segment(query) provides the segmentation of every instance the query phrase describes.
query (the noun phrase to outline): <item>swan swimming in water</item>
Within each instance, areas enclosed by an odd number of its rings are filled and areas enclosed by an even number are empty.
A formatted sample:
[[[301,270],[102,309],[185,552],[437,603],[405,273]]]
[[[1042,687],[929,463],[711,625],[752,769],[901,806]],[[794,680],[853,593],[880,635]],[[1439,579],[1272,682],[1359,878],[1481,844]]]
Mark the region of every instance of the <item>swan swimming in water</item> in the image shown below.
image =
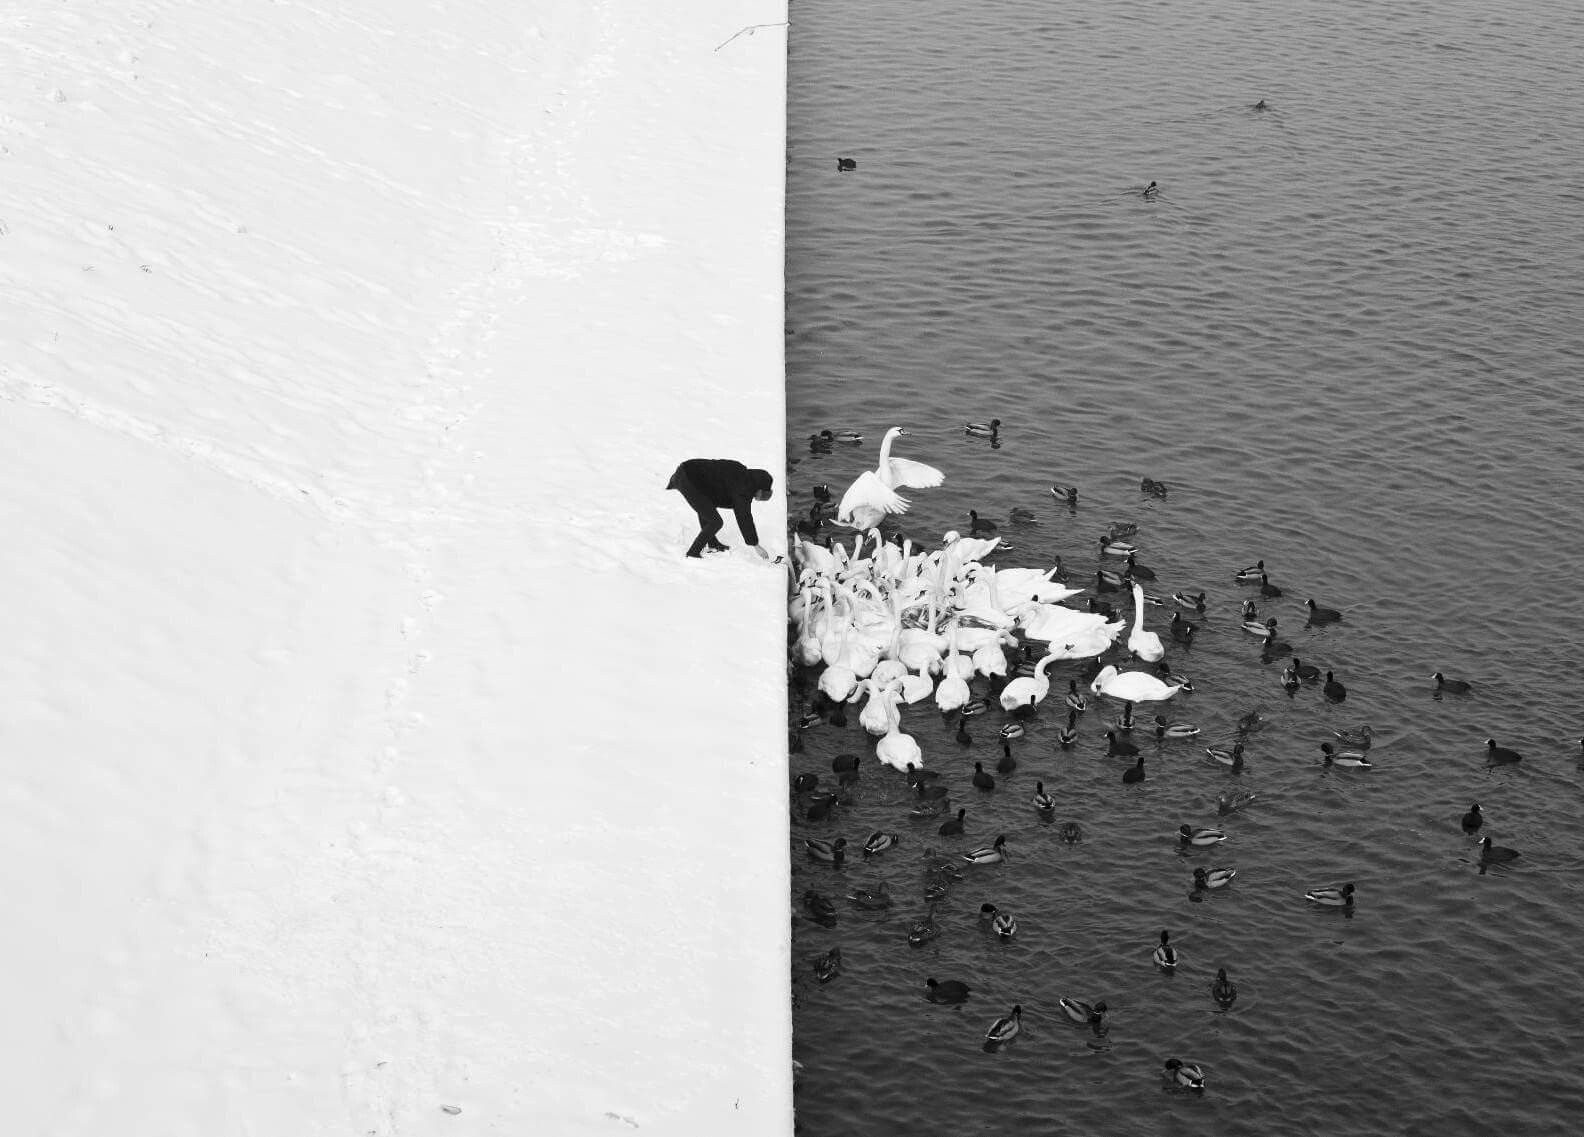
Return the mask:
[[[1122,673],[1113,665],[1106,665],[1090,684],[1091,690],[1096,693],[1133,702],[1157,701],[1172,697],[1181,689],[1181,685],[1170,685],[1152,675],[1138,671]]]
[[[896,492],[897,487],[932,488],[944,483],[944,474],[939,469],[917,461],[892,457],[890,452],[894,440],[909,433],[902,427],[894,427],[887,431],[882,441],[876,469],[862,473],[845,492],[838,509],[836,519],[838,524],[866,530],[878,525],[886,515],[906,513],[911,504]]]
[[[1146,662],[1155,662],[1164,657],[1164,648],[1158,633],[1145,630],[1143,624],[1144,595],[1142,586],[1134,582],[1132,589],[1135,605],[1134,624],[1128,640],[1128,649],[1140,659]]]

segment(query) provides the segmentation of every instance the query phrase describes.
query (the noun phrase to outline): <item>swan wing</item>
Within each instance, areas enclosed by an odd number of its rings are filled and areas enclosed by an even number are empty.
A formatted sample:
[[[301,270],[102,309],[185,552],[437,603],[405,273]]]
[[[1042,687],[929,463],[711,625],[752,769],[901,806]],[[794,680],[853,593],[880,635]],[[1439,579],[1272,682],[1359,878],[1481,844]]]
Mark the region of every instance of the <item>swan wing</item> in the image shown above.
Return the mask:
[[[866,471],[853,482],[844,495],[838,509],[837,520],[845,524],[851,524],[855,515],[872,515],[901,514],[908,510],[910,503],[887,485],[872,471]]]
[[[937,468],[920,462],[903,458],[892,457],[887,460],[885,473],[881,475],[892,487],[931,488],[938,487],[944,483],[944,473]]]

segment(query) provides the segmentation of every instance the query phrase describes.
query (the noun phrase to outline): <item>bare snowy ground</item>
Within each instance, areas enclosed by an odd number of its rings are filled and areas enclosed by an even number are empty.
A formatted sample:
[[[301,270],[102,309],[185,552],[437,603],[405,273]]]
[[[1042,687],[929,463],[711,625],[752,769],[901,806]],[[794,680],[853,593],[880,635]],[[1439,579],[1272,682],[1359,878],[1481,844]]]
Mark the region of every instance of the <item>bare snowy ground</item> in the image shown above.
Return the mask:
[[[771,1133],[790,1130],[782,575],[750,558],[682,562],[692,516],[662,485],[680,458],[721,455],[782,469],[781,262],[785,29],[768,26],[715,49],[746,24],[785,20],[785,3],[305,3],[73,0],[0,11],[0,512],[5,530],[0,871],[8,904],[0,1051],[11,1085],[6,1130],[24,1134]],[[780,531],[780,495],[760,512],[767,534]]]

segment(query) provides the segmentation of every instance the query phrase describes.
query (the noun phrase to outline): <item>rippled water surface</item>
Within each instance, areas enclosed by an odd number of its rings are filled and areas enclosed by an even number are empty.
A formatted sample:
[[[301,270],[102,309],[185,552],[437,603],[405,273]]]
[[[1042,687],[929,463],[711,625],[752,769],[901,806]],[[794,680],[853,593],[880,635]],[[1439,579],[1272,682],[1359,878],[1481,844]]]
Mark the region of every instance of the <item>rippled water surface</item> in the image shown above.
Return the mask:
[[[997,711],[966,753],[929,703],[906,709],[903,723],[969,811],[968,836],[948,839],[906,816],[910,798],[856,724],[810,728],[791,769],[822,774],[841,750],[866,756],[858,792],[826,822],[793,821],[793,897],[886,881],[899,902],[885,915],[843,906],[834,928],[793,914],[797,1121],[805,1137],[860,1133],[1561,1133],[1584,1106],[1579,1020],[1584,621],[1576,598],[1584,554],[1581,381],[1584,375],[1583,13],[1568,3],[989,3],[799,0],[792,11],[788,140],[788,428],[790,505],[807,509],[815,482],[840,491],[873,460],[886,426],[910,428],[897,450],[945,469],[946,486],[913,492],[905,532],[933,540],[973,509],[1000,520],[1015,549],[998,562],[1094,572],[1097,537],[1112,520],[1132,519],[1157,592],[1204,589],[1209,607],[1199,641],[1168,656],[1197,686],[1168,710],[1221,741],[1250,708],[1264,713],[1239,782],[1260,794],[1219,850],[1182,856],[1172,835],[1180,823],[1208,824],[1233,776],[1190,742],[1151,747],[1147,782],[1123,787],[1120,761],[1103,757],[1106,708],[1088,711],[1075,750],[1052,745],[1061,718],[1050,705],[1016,745],[1019,768],[988,795],[968,786],[973,757],[992,764]],[[1351,693],[1335,707],[1307,688],[1289,698],[1238,623],[1234,570],[1262,557],[1285,595],[1262,605],[1303,659],[1338,673]],[[906,925],[922,916],[922,850],[984,843],[1007,833],[1009,863],[971,869],[935,913],[943,933],[925,948],[908,947]],[[862,837],[878,828],[902,832],[901,847],[838,871],[802,856],[805,835]],[[1332,726],[1374,725],[1373,770],[1326,772],[1317,759]],[[1457,818],[1477,799],[1495,841],[1523,850],[1516,865],[1483,873]],[[1059,996],[1107,1000],[1113,1025],[1103,1044],[1058,1017]],[[1211,1090],[1201,1099],[1165,1093],[1157,1071],[1172,1054],[1203,1064]],[[1028,805],[1039,778],[1087,835],[1070,847]],[[1015,1002],[1025,1007],[1025,1034],[999,1054],[980,1050],[985,1028]],[[1202,904],[1187,897],[1194,864],[1235,865],[1236,883]],[[1019,914],[1018,937],[992,943],[974,919],[987,899]],[[1356,880],[1357,913],[1313,909],[1305,888]],[[964,979],[975,991],[961,1010],[924,1001],[925,977]],[[863,430],[864,444],[811,454],[807,434],[825,427]],[[1175,977],[1156,972],[1149,953],[1166,927],[1185,959]],[[837,980],[816,984],[805,961],[838,945],[846,964]],[[1219,965],[1239,983],[1240,999],[1223,1014],[1207,993]],[[1304,628],[1306,597],[1347,610],[1340,626]],[[1432,698],[1431,671],[1472,680],[1472,696]],[[1519,767],[1485,768],[1487,736],[1526,754]],[[1001,418],[1000,446],[963,434],[963,422]],[[1080,487],[1077,509],[1058,508],[1046,490],[1055,481]],[[1146,475],[1171,487],[1165,501],[1139,494]],[[1037,525],[1008,525],[1012,507],[1036,510]],[[1055,691],[1079,670],[1058,664]]]

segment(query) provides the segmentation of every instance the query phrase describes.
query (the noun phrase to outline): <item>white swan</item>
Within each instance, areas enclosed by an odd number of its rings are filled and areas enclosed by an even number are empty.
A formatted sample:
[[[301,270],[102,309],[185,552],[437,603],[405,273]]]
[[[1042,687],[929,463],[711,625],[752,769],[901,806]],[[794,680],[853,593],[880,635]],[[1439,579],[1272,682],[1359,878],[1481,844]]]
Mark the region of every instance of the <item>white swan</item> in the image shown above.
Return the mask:
[[[1047,667],[1062,657],[1061,648],[1055,648],[1040,659],[1036,664],[1032,675],[1015,678],[1004,687],[998,700],[1005,711],[1010,712],[1019,708],[1037,704],[1045,698],[1049,691],[1050,679],[1045,673]]]
[[[1106,665],[1090,685],[1093,692],[1132,702],[1157,701],[1172,697],[1181,689],[1180,685],[1170,685],[1152,675],[1138,671],[1122,673],[1113,665]]]
[[[940,486],[944,481],[944,474],[936,468],[913,460],[891,457],[890,451],[894,439],[910,433],[900,426],[888,430],[881,443],[877,468],[860,475],[847,490],[840,503],[835,520],[839,524],[866,530],[878,526],[886,515],[901,514],[908,510],[910,503],[896,492],[896,487],[929,488]]]
[[[949,649],[943,669],[943,676],[935,690],[936,705],[943,714],[949,714],[961,708],[970,699],[970,689],[961,665],[966,664],[968,676],[972,674],[971,660],[966,660],[957,653],[957,629],[954,623],[949,630]]]
[[[893,702],[889,702],[890,711],[888,731],[876,742],[876,755],[880,760],[896,769],[906,771],[911,766],[923,767],[921,750],[915,739],[900,731],[900,711]]]
[[[862,685],[868,692],[868,698],[859,715],[860,725],[870,734],[877,737],[883,736],[889,730],[891,715],[895,701],[899,697],[896,687],[891,684],[878,684],[871,678]]]
[[[1146,662],[1155,662],[1164,657],[1164,648],[1158,634],[1144,629],[1143,623],[1144,595],[1142,586],[1135,582],[1132,587],[1135,606],[1134,624],[1128,640],[1128,648],[1135,656]]]

